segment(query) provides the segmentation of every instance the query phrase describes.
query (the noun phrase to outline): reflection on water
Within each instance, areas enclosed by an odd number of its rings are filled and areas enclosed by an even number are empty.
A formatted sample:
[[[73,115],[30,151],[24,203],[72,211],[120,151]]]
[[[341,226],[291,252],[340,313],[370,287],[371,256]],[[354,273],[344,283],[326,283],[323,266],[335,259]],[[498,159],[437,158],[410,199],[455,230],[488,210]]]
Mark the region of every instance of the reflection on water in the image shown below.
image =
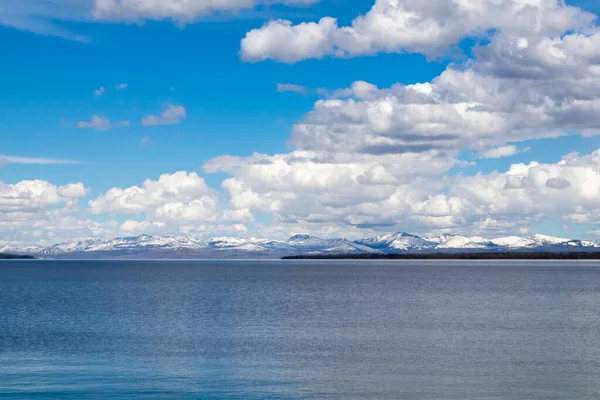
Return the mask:
[[[321,261],[87,262],[33,262],[0,262],[0,397],[5,398],[96,398],[327,399],[600,399],[600,264],[587,262]]]

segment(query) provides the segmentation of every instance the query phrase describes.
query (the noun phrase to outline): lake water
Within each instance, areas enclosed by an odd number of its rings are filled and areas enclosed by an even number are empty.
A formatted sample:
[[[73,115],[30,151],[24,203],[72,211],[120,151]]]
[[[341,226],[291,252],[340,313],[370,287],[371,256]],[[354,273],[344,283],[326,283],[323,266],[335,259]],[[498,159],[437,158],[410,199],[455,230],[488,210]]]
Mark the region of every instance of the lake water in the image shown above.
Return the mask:
[[[137,398],[228,399],[600,399],[600,263],[581,262],[347,261],[294,261],[18,262],[0,262],[0,398],[106,399]]]

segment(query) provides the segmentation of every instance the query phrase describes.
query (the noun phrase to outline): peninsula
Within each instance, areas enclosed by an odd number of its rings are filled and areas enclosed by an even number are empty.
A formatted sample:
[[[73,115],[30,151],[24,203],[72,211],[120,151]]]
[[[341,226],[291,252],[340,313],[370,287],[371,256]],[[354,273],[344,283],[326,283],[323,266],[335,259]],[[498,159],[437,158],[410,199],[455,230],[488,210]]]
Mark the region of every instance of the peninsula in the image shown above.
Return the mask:
[[[30,259],[35,259],[34,257],[26,255],[20,255],[8,254],[0,253],[0,260],[12,259],[16,259],[27,260],[27,259],[32,260]]]

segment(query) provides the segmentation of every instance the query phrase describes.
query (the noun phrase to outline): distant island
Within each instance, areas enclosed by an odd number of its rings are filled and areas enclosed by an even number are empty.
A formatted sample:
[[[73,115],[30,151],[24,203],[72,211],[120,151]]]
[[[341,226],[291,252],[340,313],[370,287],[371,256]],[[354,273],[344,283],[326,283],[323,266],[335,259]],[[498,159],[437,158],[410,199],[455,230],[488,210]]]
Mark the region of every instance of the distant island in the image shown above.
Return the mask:
[[[28,260],[35,259],[34,257],[26,255],[22,255],[6,254],[0,253],[0,260],[7,259]]]
[[[341,260],[347,259],[368,260],[386,259],[399,260],[521,260],[600,260],[600,252],[480,252],[478,253],[420,253],[398,254],[340,254],[298,255],[281,257],[285,260]]]

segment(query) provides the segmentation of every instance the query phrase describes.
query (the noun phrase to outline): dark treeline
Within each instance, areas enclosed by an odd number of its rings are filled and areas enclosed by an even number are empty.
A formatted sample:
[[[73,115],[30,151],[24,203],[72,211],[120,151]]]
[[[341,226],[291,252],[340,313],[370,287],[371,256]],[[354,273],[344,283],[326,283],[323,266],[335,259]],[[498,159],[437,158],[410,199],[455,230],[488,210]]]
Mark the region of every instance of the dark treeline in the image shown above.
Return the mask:
[[[20,255],[16,255],[6,254],[0,253],[0,259],[34,259],[34,257],[30,256]]]
[[[509,252],[487,253],[482,252],[480,253],[427,253],[395,254],[350,254],[328,255],[300,255],[283,257],[283,259],[294,260],[311,259],[315,260],[338,259],[403,259],[417,259],[448,260],[460,260],[464,259],[469,260],[534,260],[600,260],[600,252]]]

